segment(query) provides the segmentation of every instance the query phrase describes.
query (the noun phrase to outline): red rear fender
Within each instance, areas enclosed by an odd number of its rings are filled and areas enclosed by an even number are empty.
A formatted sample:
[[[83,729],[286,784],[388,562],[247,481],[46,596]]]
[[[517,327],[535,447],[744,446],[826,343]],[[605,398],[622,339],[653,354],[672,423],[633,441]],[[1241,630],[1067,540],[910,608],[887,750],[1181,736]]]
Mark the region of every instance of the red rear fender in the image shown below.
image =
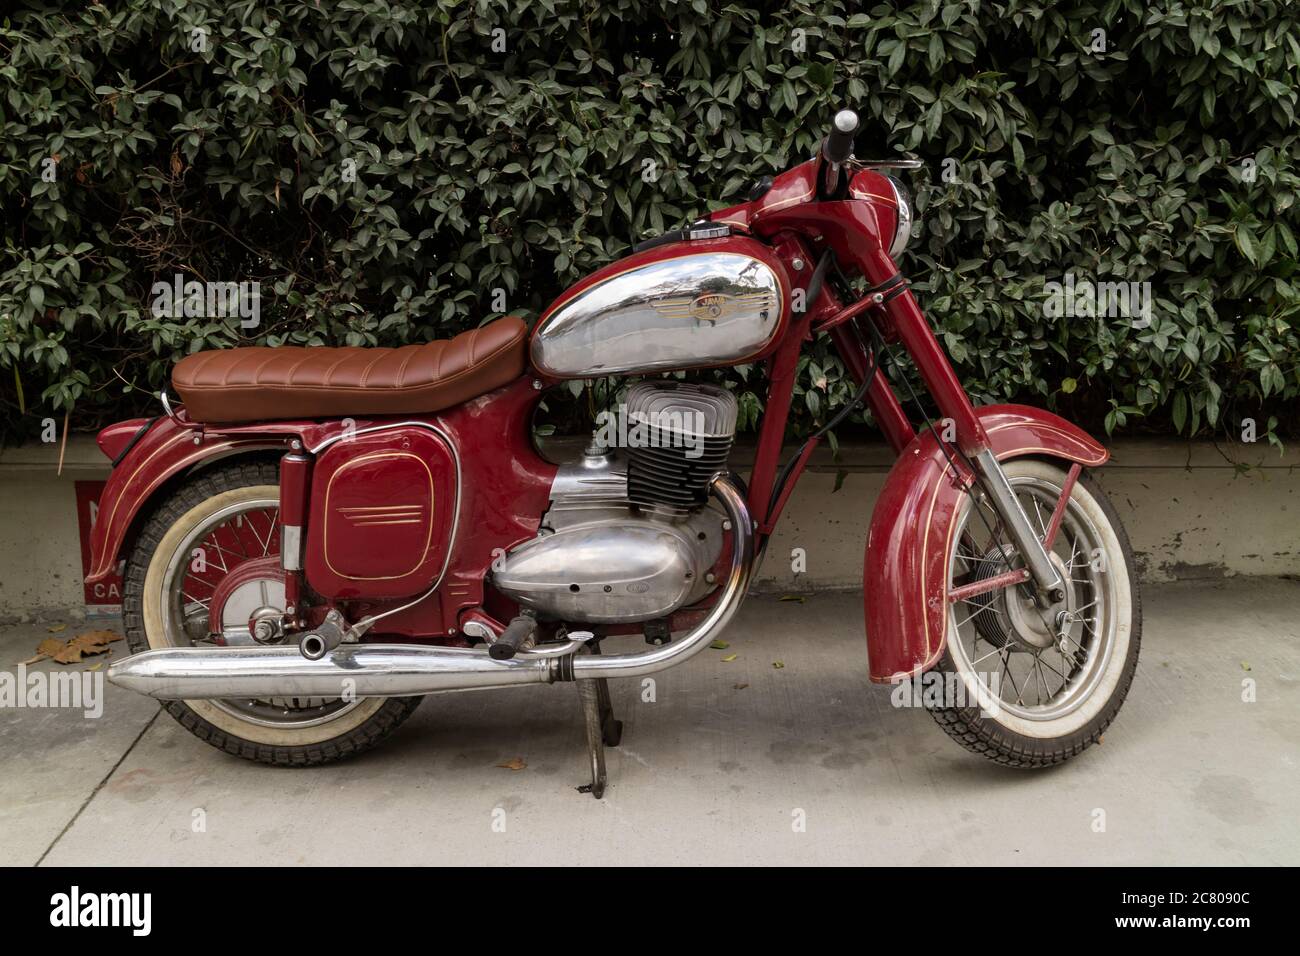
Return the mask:
[[[112,573],[127,535],[140,511],[162,485],[178,473],[210,458],[227,456],[234,450],[281,446],[290,435],[207,435],[199,444],[195,444],[196,431],[184,428],[165,417],[155,422],[130,448],[114,468],[100,497],[98,515],[91,536],[91,569],[85,581],[90,584],[99,583]],[[120,454],[144,420],[109,426],[98,438],[101,449],[112,458]],[[126,429],[133,423],[137,428]]]
[[[130,445],[147,425],[154,420],[138,418],[119,422],[102,429],[96,436],[96,442],[102,453],[111,461],[115,462]]]

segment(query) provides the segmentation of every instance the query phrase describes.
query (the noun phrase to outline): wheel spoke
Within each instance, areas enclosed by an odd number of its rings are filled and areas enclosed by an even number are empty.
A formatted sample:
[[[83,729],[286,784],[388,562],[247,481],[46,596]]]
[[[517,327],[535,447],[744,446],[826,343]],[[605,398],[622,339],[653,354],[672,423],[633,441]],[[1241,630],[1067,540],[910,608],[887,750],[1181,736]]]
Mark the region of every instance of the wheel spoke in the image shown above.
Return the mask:
[[[1038,498],[1033,496],[1032,501],[1039,526],[1040,536],[1040,540],[1046,538],[1046,526],[1044,522]]]
[[[990,687],[992,677],[981,670],[999,673],[1008,686],[999,695],[1017,708],[1055,713],[1092,685],[1108,633],[1111,592],[1101,584],[1101,572],[1093,567],[1096,553],[1111,558],[1101,541],[1095,522],[1077,494],[1063,500],[1060,481],[1012,475],[1013,488],[1031,524],[1044,538],[1050,527],[1054,534],[1050,555],[1066,580],[1067,603],[1045,610],[1036,603],[1021,605],[1015,587],[962,598],[950,604],[949,626],[958,667]],[[949,569],[949,588],[968,587],[991,575],[1024,564],[1006,532],[1006,526],[985,494],[975,494],[960,517]],[[1040,646],[1048,635],[1053,640],[1045,647]]]
[[[1042,694],[1040,698],[1040,705],[1045,704],[1049,701],[1051,697],[1042,670],[1042,664],[1041,653],[1035,656],[1034,670],[1037,675]]]
[[[1003,659],[1003,674],[1011,684],[1016,693],[1016,701],[1018,705],[1024,706],[1023,694],[1012,673],[1010,667],[1010,662],[1011,652],[1008,648]]]
[[[213,639],[210,628],[220,629],[220,621],[209,621],[214,592],[231,573],[237,573],[246,562],[271,558],[277,553],[279,509],[276,501],[263,498],[245,505],[228,506],[195,523],[188,537],[179,542],[163,584],[163,595],[171,612],[166,628],[177,645],[210,645]],[[291,727],[334,718],[354,709],[361,702],[330,698],[283,697],[279,698],[217,700],[212,703],[242,720],[272,726]],[[228,598],[254,604],[274,606],[283,599],[278,587],[282,582],[277,569],[269,569],[266,577],[251,573],[229,592]],[[206,556],[202,571],[193,571],[193,549],[202,548]]]

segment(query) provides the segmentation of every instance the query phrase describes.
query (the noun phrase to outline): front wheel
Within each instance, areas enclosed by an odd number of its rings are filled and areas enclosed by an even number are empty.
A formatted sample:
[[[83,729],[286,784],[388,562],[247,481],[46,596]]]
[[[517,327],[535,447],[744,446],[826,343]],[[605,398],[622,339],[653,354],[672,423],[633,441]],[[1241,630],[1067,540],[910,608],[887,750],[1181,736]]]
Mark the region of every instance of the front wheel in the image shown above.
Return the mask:
[[[1028,585],[988,592],[950,603],[947,647],[936,669],[945,676],[944,693],[928,700],[929,710],[942,728],[966,748],[1007,766],[1030,768],[1059,764],[1097,742],[1122,705],[1134,676],[1140,649],[1141,608],[1132,549],[1118,517],[1102,491],[1084,474],[1074,486],[1049,556],[1066,581],[1066,600],[1051,610],[1038,607],[1028,595]],[[1024,566],[988,498],[977,491],[957,515],[949,564],[949,590]],[[1010,484],[1040,537],[1044,535],[1068,476],[1058,465],[1032,458],[1002,464]]]

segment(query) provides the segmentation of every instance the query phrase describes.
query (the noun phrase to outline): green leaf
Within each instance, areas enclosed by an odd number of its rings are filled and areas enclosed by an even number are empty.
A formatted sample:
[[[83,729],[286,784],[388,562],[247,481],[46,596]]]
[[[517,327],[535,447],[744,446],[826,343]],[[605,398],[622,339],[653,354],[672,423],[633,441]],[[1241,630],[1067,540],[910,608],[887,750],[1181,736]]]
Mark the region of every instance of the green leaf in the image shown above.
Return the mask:
[[[1239,226],[1234,233],[1234,239],[1238,249],[1246,259],[1247,258],[1253,265],[1256,261],[1256,254],[1255,243],[1249,231],[1243,226]]]
[[[1186,424],[1188,407],[1186,394],[1180,391],[1175,394],[1172,405],[1171,412],[1174,428],[1177,433],[1182,433]]]

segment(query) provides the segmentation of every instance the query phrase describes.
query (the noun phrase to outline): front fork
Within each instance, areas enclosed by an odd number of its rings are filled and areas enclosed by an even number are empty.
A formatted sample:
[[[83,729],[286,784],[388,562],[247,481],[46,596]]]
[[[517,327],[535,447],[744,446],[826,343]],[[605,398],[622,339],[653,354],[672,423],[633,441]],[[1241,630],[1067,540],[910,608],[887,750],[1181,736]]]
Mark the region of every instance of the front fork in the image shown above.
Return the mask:
[[[1050,559],[1045,544],[1033,530],[1025,510],[1016,496],[998,460],[990,449],[986,448],[974,456],[972,463],[977,471],[994,507],[1019,553],[1023,557],[1039,598],[1047,598],[1039,604],[1053,605],[1063,601],[1066,595],[1063,577]]]
[[[921,378],[935,400],[941,414],[953,423],[957,446],[968,459],[1027,568],[1039,605],[1053,605],[1065,599],[1065,580],[1050,559],[1047,547],[1035,532],[990,445],[987,434],[946,355],[916,303],[911,290],[904,287],[880,304],[883,323],[912,356]],[[880,377],[867,394],[874,415],[899,453],[913,435],[896,398]],[[864,273],[877,286],[897,275],[896,267],[882,252],[878,259],[863,261]],[[861,351],[865,324],[873,319],[864,316],[851,320],[858,324],[859,336],[851,336],[843,326],[832,331],[842,355],[852,351],[850,341],[856,340]],[[864,369],[863,361],[845,361],[860,382]]]

